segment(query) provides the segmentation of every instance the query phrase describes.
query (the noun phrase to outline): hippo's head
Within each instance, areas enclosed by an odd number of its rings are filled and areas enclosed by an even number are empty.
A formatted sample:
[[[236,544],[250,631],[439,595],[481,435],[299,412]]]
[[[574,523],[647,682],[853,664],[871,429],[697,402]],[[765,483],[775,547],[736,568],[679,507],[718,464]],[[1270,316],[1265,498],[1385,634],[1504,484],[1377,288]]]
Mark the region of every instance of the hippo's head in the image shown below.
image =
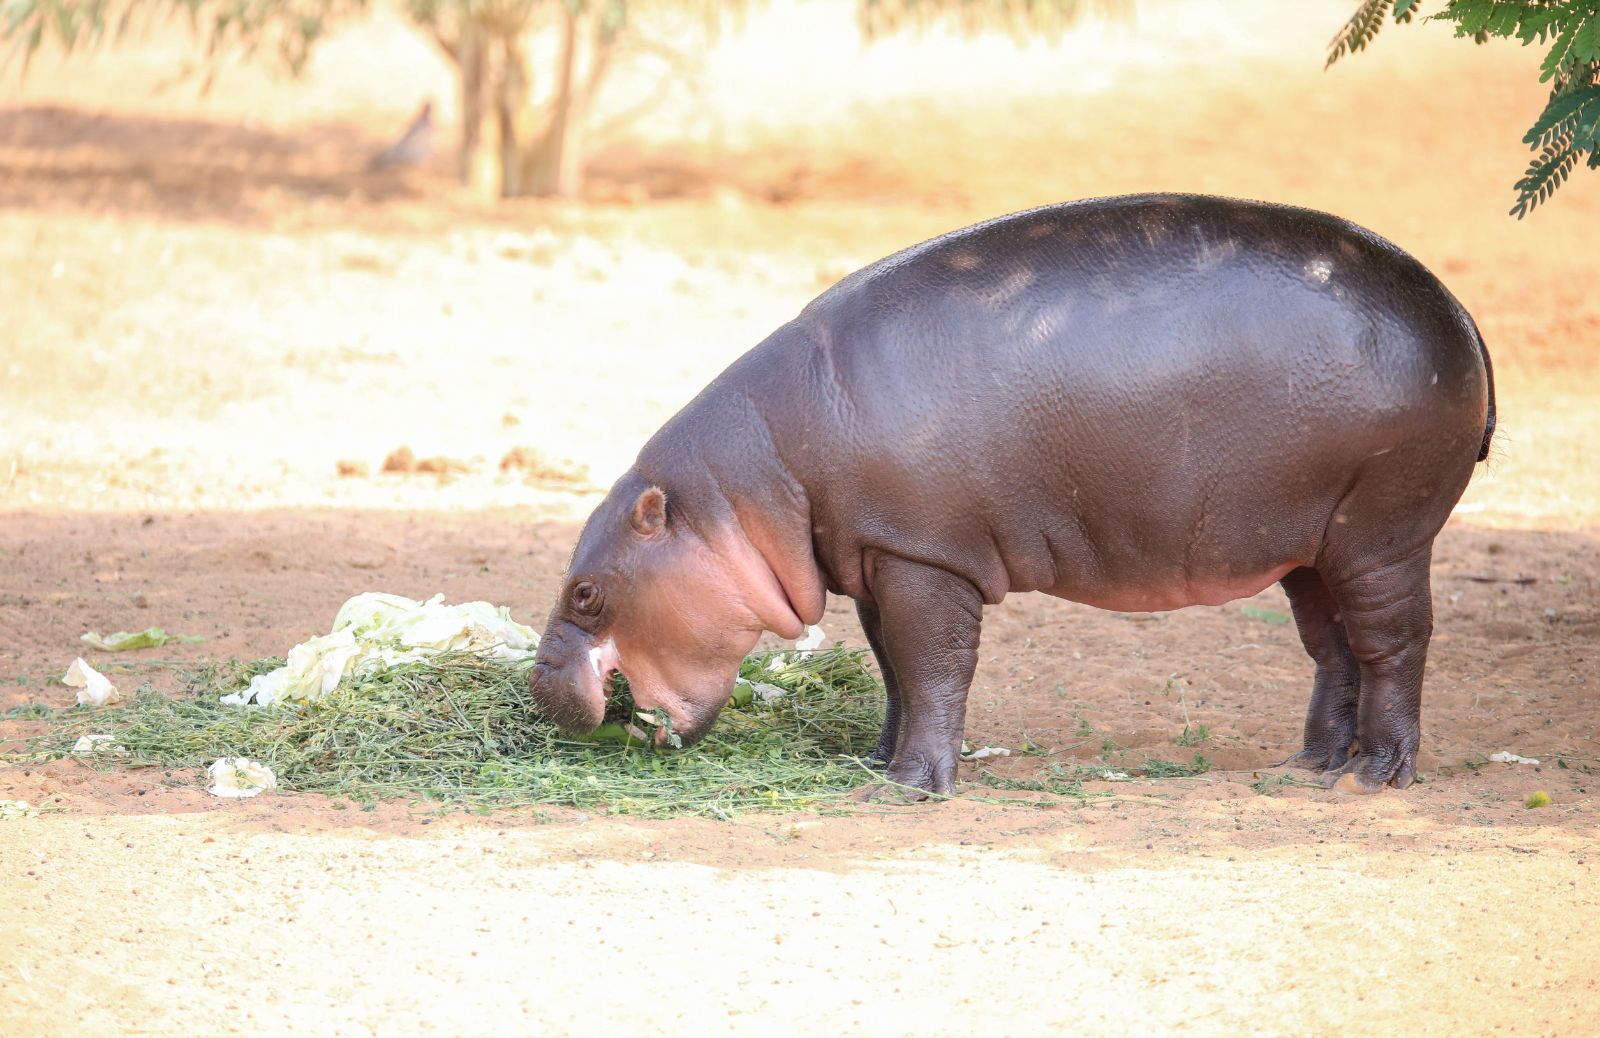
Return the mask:
[[[586,523],[538,649],[529,687],[539,709],[569,734],[591,732],[603,719],[612,674],[623,672],[639,709],[664,709],[685,746],[703,738],[730,697],[740,663],[766,628],[792,639],[804,631],[770,569],[730,518],[711,521],[689,515],[687,507],[634,471],[621,478]]]

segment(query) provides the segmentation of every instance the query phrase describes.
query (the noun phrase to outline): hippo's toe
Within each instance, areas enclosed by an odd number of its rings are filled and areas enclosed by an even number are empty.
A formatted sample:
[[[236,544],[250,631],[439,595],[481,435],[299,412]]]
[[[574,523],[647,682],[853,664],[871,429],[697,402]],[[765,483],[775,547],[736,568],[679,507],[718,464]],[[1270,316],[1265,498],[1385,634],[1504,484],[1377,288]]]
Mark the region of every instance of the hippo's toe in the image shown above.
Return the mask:
[[[1413,782],[1416,772],[1416,755],[1420,741],[1420,733],[1413,733],[1391,745],[1362,749],[1343,766],[1324,775],[1323,782],[1333,788],[1344,792],[1365,794],[1380,792],[1386,785],[1403,790]]]
[[[875,782],[855,790],[851,795],[851,799],[863,803],[901,805],[924,802],[929,798],[929,792],[886,782]]]
[[[1350,760],[1352,743],[1347,741],[1343,744],[1311,743],[1275,766],[1301,769],[1317,772],[1341,771]]]
[[[856,798],[865,801],[892,803],[909,803],[927,800],[932,796],[940,798],[955,795],[955,761],[953,755],[948,762],[935,757],[906,753],[889,763],[884,774],[885,781],[867,786],[857,792]]]

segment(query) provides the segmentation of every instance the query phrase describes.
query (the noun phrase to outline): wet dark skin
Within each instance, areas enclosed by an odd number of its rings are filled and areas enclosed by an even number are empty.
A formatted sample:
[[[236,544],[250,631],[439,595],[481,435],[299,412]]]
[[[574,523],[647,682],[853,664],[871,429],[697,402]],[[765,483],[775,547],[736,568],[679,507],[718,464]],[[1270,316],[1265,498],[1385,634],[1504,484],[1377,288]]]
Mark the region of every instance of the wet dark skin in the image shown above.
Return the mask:
[[[652,438],[586,525],[542,644],[531,687],[538,706],[570,730],[598,725],[611,673],[626,673],[641,707],[664,707],[686,744],[704,735],[729,697],[739,661],[765,629],[793,638],[821,618],[825,591],[854,599],[889,698],[878,755],[894,788],[951,793],[985,605],[1028,590],[1122,611],[1229,602],[1281,581],[1315,671],[1302,751],[1289,760],[1354,793],[1407,786],[1415,776],[1423,672],[1432,623],[1429,574],[1431,544],[1488,448],[1494,422],[1490,361],[1471,318],[1428,270],[1394,246],[1347,221],[1307,210],[1199,196],[1159,195],[1090,200],[1006,216],[908,249],[845,279],[729,368]]]

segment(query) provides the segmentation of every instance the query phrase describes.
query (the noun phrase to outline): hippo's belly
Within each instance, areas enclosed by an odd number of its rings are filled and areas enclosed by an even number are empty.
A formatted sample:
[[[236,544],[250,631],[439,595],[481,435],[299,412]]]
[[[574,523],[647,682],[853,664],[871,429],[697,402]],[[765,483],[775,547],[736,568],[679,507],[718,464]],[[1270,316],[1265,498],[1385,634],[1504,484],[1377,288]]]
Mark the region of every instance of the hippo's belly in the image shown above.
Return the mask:
[[[1054,596],[1104,609],[1126,612],[1151,612],[1173,610],[1192,605],[1221,605],[1238,599],[1251,597],[1280,580],[1299,564],[1289,563],[1262,574],[1243,577],[1219,577],[1194,581],[1187,580],[1162,586],[1131,588],[1112,585],[1096,586],[1071,585],[1059,588],[1041,589]]]

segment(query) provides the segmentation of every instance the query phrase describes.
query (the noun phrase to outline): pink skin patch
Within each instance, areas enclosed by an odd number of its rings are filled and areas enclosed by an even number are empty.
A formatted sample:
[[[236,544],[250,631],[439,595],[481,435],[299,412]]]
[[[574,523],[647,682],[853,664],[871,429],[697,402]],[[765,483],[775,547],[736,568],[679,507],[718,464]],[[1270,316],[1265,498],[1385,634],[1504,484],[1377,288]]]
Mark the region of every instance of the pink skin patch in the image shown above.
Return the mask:
[[[643,710],[663,709],[685,739],[701,736],[725,703],[742,658],[755,645],[764,628],[792,640],[803,636],[806,629],[771,565],[736,524],[710,529],[698,545],[683,536],[672,553],[657,558],[649,581],[641,581],[630,605],[630,617],[617,623],[614,636],[589,651],[590,664],[603,679],[614,669],[627,675],[635,706]]]
[[[1127,612],[1149,612],[1173,610],[1192,605],[1220,605],[1256,594],[1280,580],[1300,563],[1290,563],[1264,574],[1233,580],[1181,584],[1176,586],[1112,591],[1103,594],[1068,591],[1063,597],[1099,608]]]

